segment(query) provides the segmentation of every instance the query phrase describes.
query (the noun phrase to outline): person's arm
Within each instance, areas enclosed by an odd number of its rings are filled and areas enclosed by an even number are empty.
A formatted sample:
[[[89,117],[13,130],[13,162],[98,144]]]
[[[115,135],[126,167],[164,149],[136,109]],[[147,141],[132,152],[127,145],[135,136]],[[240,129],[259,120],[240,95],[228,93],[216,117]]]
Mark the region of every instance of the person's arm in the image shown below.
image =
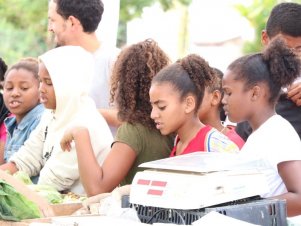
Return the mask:
[[[2,140],[0,140],[0,165],[5,163],[4,158],[4,154],[5,144],[6,142]]]
[[[116,109],[106,109],[102,108],[104,109],[99,109],[99,113],[104,117],[110,127],[111,126],[117,127],[121,125],[121,121],[118,118],[117,113],[118,115],[118,110]]]
[[[287,213],[288,217],[299,215],[301,214],[301,160],[297,161],[290,161],[282,162],[278,164],[278,171],[288,191],[287,193],[274,197],[272,198],[284,199],[286,200],[287,206]]]
[[[301,82],[297,82],[293,84],[288,88],[288,90],[287,97],[293,101],[297,106],[301,106]]]
[[[44,144],[45,134],[45,126],[39,124],[32,132],[29,137],[19,149],[19,150],[12,155],[8,162],[2,165],[1,169],[9,170],[12,174],[19,170],[27,173],[30,177],[33,176],[38,175],[43,165],[42,156]]]
[[[90,139],[89,131],[85,128],[81,127],[77,127],[70,130],[66,132],[62,140],[61,145],[63,150],[70,150],[71,145],[70,144],[73,139],[74,141],[77,154],[78,158],[78,164],[80,173],[80,177],[85,190],[88,196],[93,196],[102,193],[111,192],[114,188],[120,184],[127,174],[132,166],[136,158],[136,153],[131,147],[124,143],[118,142],[114,143],[111,150],[105,160],[102,166],[99,165],[94,154]]]
[[[0,170],[8,171],[12,174],[13,174],[18,171],[18,170],[14,162],[10,162],[0,165]]]

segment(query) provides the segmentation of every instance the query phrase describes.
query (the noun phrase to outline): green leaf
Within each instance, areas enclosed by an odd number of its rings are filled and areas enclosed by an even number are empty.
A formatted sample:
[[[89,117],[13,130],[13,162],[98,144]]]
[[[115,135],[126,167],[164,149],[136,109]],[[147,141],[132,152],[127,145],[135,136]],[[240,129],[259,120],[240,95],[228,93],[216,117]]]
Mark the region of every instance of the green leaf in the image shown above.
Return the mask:
[[[29,200],[24,196],[15,190],[12,186],[8,184],[4,181],[0,180],[0,219],[15,221],[19,221],[24,219],[28,219],[37,218],[41,217],[40,212],[37,205]]]

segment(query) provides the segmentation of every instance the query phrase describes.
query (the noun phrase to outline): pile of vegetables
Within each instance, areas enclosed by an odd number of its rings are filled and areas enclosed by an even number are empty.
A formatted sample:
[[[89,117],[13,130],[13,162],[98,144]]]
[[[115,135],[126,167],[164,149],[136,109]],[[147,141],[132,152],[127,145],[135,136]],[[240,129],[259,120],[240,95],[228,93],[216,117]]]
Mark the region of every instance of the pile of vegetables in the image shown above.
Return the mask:
[[[45,198],[49,203],[53,204],[62,203],[63,199],[62,195],[54,188],[48,185],[41,185],[33,184],[28,174],[23,171],[17,171],[14,175],[13,173],[13,177],[20,181],[21,181],[27,185],[30,189],[36,192],[41,196]]]
[[[15,190],[12,186],[8,184],[3,180],[0,179],[0,219],[8,220],[13,221],[19,221],[24,219],[28,219],[37,218],[41,217],[40,212],[36,204],[27,199],[27,198]]]
[[[37,204],[28,199],[27,197],[20,193],[13,187],[4,180],[0,179],[0,220],[16,221],[20,221],[25,219],[41,218],[41,213]],[[82,197],[70,192],[66,194],[62,194],[52,187],[48,185],[41,185],[33,184],[29,176],[25,172],[19,171],[12,175],[18,180],[21,181],[27,185],[30,189],[34,191],[39,195],[43,197],[51,204],[55,204],[75,202],[80,202],[87,198],[86,197]]]
[[[62,203],[63,201],[63,197],[61,193],[60,193],[54,188],[48,185],[44,185],[30,184],[31,185],[27,185],[30,189],[36,192],[41,196],[45,198],[48,202],[48,203],[55,204]]]
[[[54,204],[80,202],[87,198],[75,194],[71,192],[66,193],[68,194],[63,194],[59,193],[56,189],[48,185],[43,185],[33,184],[29,176],[25,172],[21,171],[18,171],[12,176],[26,184],[30,189],[36,192],[41,196],[45,198],[49,203]]]

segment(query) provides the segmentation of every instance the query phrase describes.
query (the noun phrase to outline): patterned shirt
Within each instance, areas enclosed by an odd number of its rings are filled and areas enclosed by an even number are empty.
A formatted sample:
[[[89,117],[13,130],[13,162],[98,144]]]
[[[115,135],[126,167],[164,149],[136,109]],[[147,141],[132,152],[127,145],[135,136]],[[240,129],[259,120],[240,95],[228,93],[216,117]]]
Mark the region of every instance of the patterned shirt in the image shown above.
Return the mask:
[[[210,126],[206,125],[208,126],[203,127],[189,143],[182,153],[180,154],[186,154],[199,151],[204,152],[237,152],[240,150],[239,149],[235,143],[234,143],[226,136]],[[175,156],[176,154],[177,145],[180,140],[181,139],[177,136],[175,141],[175,145],[170,155],[170,157]]]

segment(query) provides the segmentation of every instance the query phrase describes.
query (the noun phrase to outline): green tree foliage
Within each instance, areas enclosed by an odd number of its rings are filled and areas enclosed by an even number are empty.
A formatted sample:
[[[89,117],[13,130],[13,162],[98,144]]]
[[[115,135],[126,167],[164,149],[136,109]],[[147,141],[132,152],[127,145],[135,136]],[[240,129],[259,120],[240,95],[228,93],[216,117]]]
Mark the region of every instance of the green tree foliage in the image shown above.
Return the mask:
[[[29,56],[36,57],[42,53],[47,49],[47,12],[48,0],[0,0],[0,13],[1,17],[0,24],[0,35],[1,39],[0,50],[0,56],[9,64],[17,62],[20,58]]]
[[[49,43],[47,28],[47,14],[48,0],[0,0],[0,13],[1,17],[0,24],[0,35],[1,39],[0,46],[0,56],[9,64],[17,62],[20,58],[29,56],[36,57],[47,50]],[[143,11],[143,8],[159,2],[163,9],[166,10],[172,9],[175,5],[180,3],[185,6],[188,6],[192,0],[120,0],[120,21],[119,28],[118,43],[124,43],[126,39],[126,23],[134,18],[140,17]]]
[[[175,0],[177,1],[171,0],[120,0],[120,21],[124,22],[128,22],[134,18],[140,17],[143,11],[143,8],[146,7],[150,6],[156,3],[157,2],[159,2],[162,7],[165,11],[170,9],[174,7],[177,3],[180,3],[186,6],[190,4],[192,0]]]
[[[244,44],[243,51],[245,53],[251,53],[260,51],[262,49],[261,38],[261,34],[262,30],[264,30],[270,13],[273,7],[278,4],[286,1],[276,0],[253,0],[252,4],[250,5],[239,4],[234,7],[240,12],[240,14],[243,16],[248,20],[255,31],[255,36],[254,41],[248,41]],[[290,2],[294,2],[301,3],[301,0],[297,0],[293,1]]]

